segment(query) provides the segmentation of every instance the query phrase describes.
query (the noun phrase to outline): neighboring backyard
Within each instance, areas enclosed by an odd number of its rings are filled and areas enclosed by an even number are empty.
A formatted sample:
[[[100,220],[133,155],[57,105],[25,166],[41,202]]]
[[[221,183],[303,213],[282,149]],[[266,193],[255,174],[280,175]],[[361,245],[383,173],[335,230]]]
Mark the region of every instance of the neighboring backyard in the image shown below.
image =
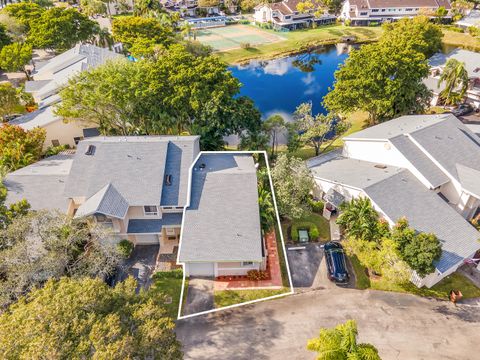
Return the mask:
[[[419,288],[411,283],[403,284],[395,284],[379,279],[370,279],[367,274],[366,269],[361,265],[356,256],[351,256],[350,260],[354,269],[356,277],[356,287],[359,289],[371,289],[407,293],[425,297],[432,297],[445,300],[448,299],[449,292],[453,289],[461,291],[464,299],[480,297],[480,289],[476,286],[468,279],[459,273],[455,273],[443,279],[431,288]]]
[[[282,222],[282,229],[284,237],[286,242],[298,242],[298,238],[292,234],[292,228],[295,233],[302,229],[309,229],[313,224],[318,230],[318,237],[316,238],[312,236],[311,232],[309,231],[310,241],[320,241],[325,242],[330,240],[330,231],[329,222],[321,215],[317,213],[313,212],[308,212],[306,215],[299,219],[287,219]]]

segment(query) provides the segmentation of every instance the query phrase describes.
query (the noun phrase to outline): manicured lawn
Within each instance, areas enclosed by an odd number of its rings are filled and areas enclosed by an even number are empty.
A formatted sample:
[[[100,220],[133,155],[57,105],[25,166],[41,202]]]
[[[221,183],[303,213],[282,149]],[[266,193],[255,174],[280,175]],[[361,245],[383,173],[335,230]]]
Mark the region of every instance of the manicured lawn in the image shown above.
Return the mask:
[[[442,40],[443,44],[450,46],[455,46],[474,51],[480,51],[480,38],[476,38],[467,33],[462,33],[446,30],[444,28],[443,32],[444,36]]]
[[[354,256],[350,257],[356,276],[356,287],[359,289],[365,289],[369,288],[377,290],[389,291],[407,293],[425,297],[431,297],[441,299],[448,299],[449,292],[453,289],[460,290],[466,299],[480,297],[480,288],[476,287],[471,281],[459,273],[455,273],[443,279],[433,287],[429,289],[425,287],[419,288],[411,283],[403,284],[392,284],[381,279],[371,279],[366,275],[364,267],[359,262],[357,258]]]
[[[165,304],[169,315],[176,320],[178,313],[178,309],[180,300],[182,284],[183,280],[183,273],[181,269],[171,270],[173,271],[158,272],[154,274],[152,279],[153,281],[149,291],[155,294],[161,295],[162,294],[166,296],[171,297],[172,301],[170,304]]]
[[[219,308],[231,305],[239,304],[245,302],[264,298],[285,293],[290,292],[289,288],[279,289],[271,290],[267,289],[251,290],[230,290],[216,291],[214,294],[215,307]]]
[[[314,213],[310,212],[299,219],[287,220],[282,223],[282,230],[286,241],[292,241],[291,236],[288,232],[288,227],[296,223],[310,222],[315,224],[319,231],[319,236],[320,240],[325,241],[330,241],[330,230],[329,223],[324,217],[319,214]]]
[[[383,31],[381,27],[348,27],[341,25],[332,25],[330,26],[324,26],[313,29],[294,31],[283,33],[275,32],[272,30],[264,30],[286,38],[285,40],[271,44],[259,45],[256,47],[248,49],[237,49],[218,53],[219,55],[226,62],[231,64],[245,62],[252,59],[269,59],[284,55],[303,51],[315,46],[326,44],[333,44],[339,42],[343,36],[356,36],[357,42],[376,41]]]

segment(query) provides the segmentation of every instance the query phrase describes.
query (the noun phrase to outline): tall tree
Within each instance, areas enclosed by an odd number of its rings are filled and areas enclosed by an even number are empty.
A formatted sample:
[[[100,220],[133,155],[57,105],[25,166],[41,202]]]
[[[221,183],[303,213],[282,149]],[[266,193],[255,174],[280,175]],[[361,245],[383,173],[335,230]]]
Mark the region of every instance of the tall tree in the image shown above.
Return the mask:
[[[277,152],[278,144],[278,138],[281,134],[284,129],[285,131],[285,121],[280,114],[276,114],[271,116],[266,120],[264,121],[263,126],[266,132],[269,134],[271,142],[271,157],[273,158]]]
[[[0,51],[5,45],[9,45],[11,43],[11,39],[7,32],[7,29],[5,25],[0,21]]]
[[[439,88],[442,83],[445,83],[445,88],[440,92],[440,97],[447,105],[459,103],[463,98],[468,88],[469,78],[468,73],[463,62],[461,62],[455,59],[449,59],[446,64],[440,76],[438,83]]]
[[[137,0],[136,2],[135,0],[133,12],[134,16],[149,17],[155,17],[159,15],[163,10],[160,1],[156,0]]]
[[[314,185],[314,181],[310,171],[307,167],[304,161],[298,158],[288,156],[284,154],[280,154],[277,159],[275,165],[272,170],[272,178],[274,186],[278,209],[280,216],[295,218],[301,218],[309,208],[307,200]]]
[[[30,29],[28,33],[27,41],[32,44],[34,48],[51,49],[58,51],[64,51],[70,49],[79,42],[89,40],[98,32],[99,28],[98,24],[76,10],[72,8],[66,8],[54,7],[44,11],[36,20],[29,23]]]
[[[25,130],[16,125],[3,124],[0,128],[0,166],[10,171],[26,166],[40,159],[42,152],[43,145],[46,135],[45,129],[37,127],[31,130]]]
[[[380,41],[379,43],[364,45],[358,50],[353,50],[350,56],[335,74],[334,88],[324,98],[324,105],[332,112],[344,115],[359,110],[366,111],[369,116],[369,123],[373,124],[406,114],[423,112],[429,105],[431,93],[422,81],[428,75],[429,67],[424,54],[409,47],[405,47],[401,44]]]
[[[31,62],[33,54],[33,50],[31,44],[21,43],[17,43],[19,42],[4,46],[0,51],[0,68],[8,72],[19,71],[23,71],[25,74],[28,80],[32,79],[28,70],[27,72],[26,66]]]
[[[165,297],[145,294],[136,294],[136,282],[131,278],[113,288],[108,287],[101,279],[75,279],[63,278],[47,282],[43,288],[34,290],[31,294],[8,308],[0,317],[0,357],[6,359],[155,359],[175,360],[182,358],[181,347],[175,336],[173,321],[168,316],[164,307]]]
[[[92,16],[98,14],[107,14],[107,5],[104,1],[100,0],[80,0],[80,9],[81,7],[83,13],[88,16]]]
[[[168,46],[174,42],[175,34],[171,25],[164,25],[158,20],[154,18],[146,18],[138,16],[125,16],[113,20],[112,25],[112,33],[115,40],[123,43],[126,47],[128,49],[138,42],[148,40],[151,45],[156,44]]]
[[[33,2],[23,2],[8,4],[2,11],[20,22],[25,26],[27,31],[30,29],[31,23],[37,21],[41,16],[45,10],[44,8],[37,4]]]
[[[377,350],[373,345],[364,343],[357,344],[357,338],[358,334],[357,325],[354,320],[347,320],[346,323],[337,325],[334,329],[322,328],[318,338],[310,339],[307,345],[307,349],[317,353],[316,360],[381,360]]]
[[[6,228],[0,231],[0,260],[2,277],[0,281],[0,304],[5,305],[28,293],[32,288],[41,286],[51,278],[57,279],[63,276],[77,277],[81,276],[98,277],[103,278],[111,274],[123,258],[117,246],[111,242],[111,233],[101,226],[84,219],[75,219],[59,213],[42,211],[30,213],[24,216],[16,216]]]
[[[314,147],[316,156],[327,149],[341,136],[351,127],[350,123],[344,120],[339,119],[332,114],[325,115],[321,114],[313,115],[311,103],[303,103],[297,107],[294,116],[295,123],[300,133],[300,139],[303,143]],[[325,145],[323,149],[321,147]]]
[[[201,135],[202,148],[209,151],[224,147],[223,137],[234,134],[240,134],[246,131],[257,132],[261,126],[260,114],[251,100],[244,97],[237,97],[240,87],[239,81],[228,71],[227,66],[213,55],[197,56],[189,52],[184,46],[177,44],[163,51],[156,57],[135,62],[129,62],[125,60],[111,62],[105,65],[82,73],[70,80],[69,85],[60,92],[62,99],[56,112],[66,118],[82,119],[97,124],[102,134],[180,134],[186,131],[191,134]]]
[[[20,98],[18,95],[18,91],[8,82],[4,83],[0,83],[0,116],[2,121],[6,121],[8,115],[15,113],[21,107]]]
[[[440,27],[432,22],[428,16],[417,16],[410,19],[408,18],[402,19],[397,22],[384,24],[383,27],[385,30],[379,41],[389,44],[394,44],[398,47],[411,49],[419,52],[425,55],[427,59],[437,52],[441,51],[441,43],[443,35]]]

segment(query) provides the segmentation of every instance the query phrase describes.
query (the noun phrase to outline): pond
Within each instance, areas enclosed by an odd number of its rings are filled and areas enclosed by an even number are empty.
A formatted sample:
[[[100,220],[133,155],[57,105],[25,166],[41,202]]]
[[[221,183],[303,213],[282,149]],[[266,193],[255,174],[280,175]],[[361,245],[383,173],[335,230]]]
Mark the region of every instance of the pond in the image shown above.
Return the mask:
[[[253,61],[244,65],[237,65],[230,68],[234,76],[238,78],[243,85],[241,89],[241,94],[252,98],[265,119],[276,112],[283,115],[285,119],[290,119],[297,106],[304,102],[312,102],[314,113],[326,113],[321,103],[323,98],[328,92],[328,88],[332,86],[334,79],[334,73],[348,56],[351,46],[346,44],[336,44],[322,47],[310,52],[288,57],[265,61]]]

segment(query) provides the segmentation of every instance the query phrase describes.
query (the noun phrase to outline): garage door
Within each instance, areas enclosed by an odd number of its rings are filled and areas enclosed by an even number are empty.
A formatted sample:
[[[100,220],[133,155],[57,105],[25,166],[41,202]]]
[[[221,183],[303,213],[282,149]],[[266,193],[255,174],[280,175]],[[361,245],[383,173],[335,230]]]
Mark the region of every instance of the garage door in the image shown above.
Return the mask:
[[[138,245],[142,245],[159,244],[159,238],[157,234],[148,234],[144,235],[136,235],[136,244]]]
[[[190,263],[186,264],[186,275],[189,276],[204,276],[213,277],[214,275],[214,263]]]

